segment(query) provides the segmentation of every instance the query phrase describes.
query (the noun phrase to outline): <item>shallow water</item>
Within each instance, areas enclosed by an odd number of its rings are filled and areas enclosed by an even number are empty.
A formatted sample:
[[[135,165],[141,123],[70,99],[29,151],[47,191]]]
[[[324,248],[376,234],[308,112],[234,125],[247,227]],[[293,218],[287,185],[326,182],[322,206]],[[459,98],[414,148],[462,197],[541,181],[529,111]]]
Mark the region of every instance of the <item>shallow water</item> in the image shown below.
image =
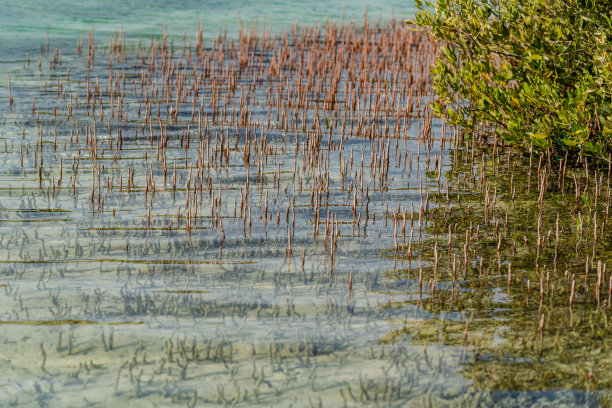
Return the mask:
[[[22,406],[210,405],[267,406],[478,406],[501,405],[568,406],[605,404],[610,382],[607,370],[608,308],[594,307],[593,282],[578,285],[570,330],[558,331],[567,324],[568,275],[584,269],[584,254],[591,255],[591,272],[608,256],[605,244],[591,246],[587,210],[604,219],[610,199],[591,202],[605,184],[587,183],[582,204],[556,221],[556,215],[572,202],[557,190],[541,188],[533,157],[469,144],[428,114],[429,84],[422,70],[435,48],[399,25],[389,25],[392,5],[381,8],[383,26],[371,25],[373,39],[393,32],[409,50],[392,56],[376,91],[365,89],[351,110],[351,88],[365,84],[341,71],[336,102],[331,106],[319,77],[304,88],[300,77],[283,52],[294,53],[303,29],[290,31],[287,43],[259,26],[241,32],[247,48],[231,51],[240,33],[236,8],[245,21],[264,14],[274,33],[290,29],[297,15],[303,28],[342,15],[342,4],[311,3],[304,16],[294,3],[268,3],[262,12],[255,3],[192,5],[178,12],[159,2],[142,8],[121,1],[101,9],[93,3],[72,16],[70,4],[49,8],[31,2],[24,6],[2,4],[24,35],[1,36],[10,46],[3,66],[11,75],[12,107],[8,103],[8,87],[1,88],[0,191],[0,368],[0,402]],[[200,96],[179,102],[165,98],[164,76],[139,58],[144,52],[186,76],[171,89],[200,81]],[[551,202],[540,212],[542,235],[561,225],[558,242],[533,253],[537,200],[542,189]],[[341,42],[322,40],[324,31],[303,59],[312,63]],[[108,54],[109,35],[122,24],[126,30],[126,49]],[[188,52],[202,56],[209,69],[201,78],[185,68]],[[87,31],[95,23],[95,62],[88,64]],[[541,269],[533,269],[534,260],[554,271],[544,291]],[[352,3],[344,19],[363,21],[362,11]],[[583,173],[567,171],[568,191],[583,179]],[[309,105],[294,107],[301,89],[309,90]],[[242,75],[227,73],[241,65],[239,55],[251,56]],[[197,52],[197,20],[202,21],[204,46]],[[38,58],[49,26],[50,50]],[[82,30],[86,30],[83,53],[75,51]],[[163,48],[163,24],[170,34],[167,49]],[[218,25],[227,23],[227,36],[218,37]],[[85,102],[90,92],[104,107]],[[507,264],[513,264],[512,279],[506,277]],[[53,50],[63,44],[61,62]],[[343,130],[343,113],[352,125]],[[401,65],[405,54],[413,65]],[[546,325],[537,327],[544,312]]]

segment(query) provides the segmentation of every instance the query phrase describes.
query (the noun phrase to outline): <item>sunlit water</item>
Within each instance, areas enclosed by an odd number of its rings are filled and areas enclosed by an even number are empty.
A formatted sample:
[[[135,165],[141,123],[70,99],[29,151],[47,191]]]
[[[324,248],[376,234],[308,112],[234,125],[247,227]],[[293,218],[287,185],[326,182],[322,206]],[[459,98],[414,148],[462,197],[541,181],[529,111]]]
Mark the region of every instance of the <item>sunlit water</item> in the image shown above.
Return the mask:
[[[212,94],[203,92],[200,106],[208,137],[198,141],[198,118],[192,119],[190,102],[173,121],[165,102],[161,106],[168,145],[165,152],[166,177],[159,156],[159,129],[138,119],[143,95],[126,95],[123,108],[130,120],[114,123],[110,134],[104,134],[112,107],[104,106],[104,118],[92,118],[89,109],[77,108],[67,117],[71,97],[86,98],[86,82],[98,77],[101,89],[109,84],[108,56],[101,50],[91,71],[85,54],[76,53],[76,42],[94,26],[96,42],[102,47],[113,32],[125,29],[129,44],[159,47],[165,26],[173,48],[196,43],[197,22],[201,22],[207,52],[221,31],[230,41],[238,37],[240,19],[261,33],[289,31],[296,21],[307,27],[331,21],[362,21],[367,2],[247,2],[185,3],[178,9],[170,3],[84,3],[1,2],[0,44],[6,51],[2,57],[0,160],[0,401],[2,405],[47,406],[115,406],[119,405],[236,406],[439,406],[508,404],[587,405],[598,403],[592,394],[563,387],[527,393],[520,389],[489,391],[461,372],[475,361],[473,344],[459,341],[463,331],[449,330],[450,341],[428,326],[446,322],[464,327],[472,312],[451,307],[441,311],[422,306],[429,296],[427,286],[419,288],[419,267],[431,268],[430,258],[406,255],[409,241],[434,245],[426,223],[410,237],[398,238],[396,222],[418,225],[421,209],[444,186],[453,164],[452,154],[442,146],[442,125],[424,112],[428,98],[419,101],[413,118],[391,125],[393,138],[374,139],[361,135],[342,139],[339,118],[320,116],[323,167],[306,153],[305,144],[312,142],[320,100],[307,110],[306,126],[299,132],[288,131],[277,114],[281,101],[269,103],[279,84],[255,90],[250,108],[256,141],[245,147],[245,126],[238,126],[236,107],[227,105],[222,119],[213,119]],[[401,1],[368,6],[370,20],[410,17],[415,10]],[[505,286],[490,282],[495,312],[486,320],[504,321]],[[142,71],[132,54],[113,68],[135,81]],[[505,343],[503,324],[493,333],[480,329],[496,343]],[[83,146],[97,126],[96,157]],[[436,282],[437,290],[454,293],[455,281]],[[436,138],[423,141],[423,124],[430,123]],[[62,48],[62,62],[52,70],[53,49]],[[381,153],[391,162],[382,178],[379,172]],[[9,107],[7,81],[10,72],[14,105]],[[236,104],[242,91],[239,86],[229,99]],[[252,151],[251,165],[245,166],[244,150]],[[410,96],[400,95],[396,104],[405,107]],[[184,139],[188,125],[191,133],[190,149]],[[153,178],[157,188],[153,195],[147,186]],[[252,84],[247,76],[240,82],[247,90]],[[39,58],[48,41],[50,53]],[[121,143],[119,158],[113,157]]]

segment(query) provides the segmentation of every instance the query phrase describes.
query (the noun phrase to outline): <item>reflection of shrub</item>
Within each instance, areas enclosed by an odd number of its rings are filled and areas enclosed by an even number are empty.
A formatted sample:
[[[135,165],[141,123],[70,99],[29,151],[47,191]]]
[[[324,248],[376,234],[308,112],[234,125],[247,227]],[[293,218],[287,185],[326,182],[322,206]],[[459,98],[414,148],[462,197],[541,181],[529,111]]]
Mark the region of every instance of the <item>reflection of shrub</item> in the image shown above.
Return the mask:
[[[438,99],[434,106],[434,111],[469,132],[487,132],[491,127],[507,141],[516,144],[533,144],[540,148],[552,147],[561,151],[567,150],[605,157],[612,148],[612,2],[588,0],[435,0],[427,1],[417,0],[418,12],[415,23],[446,44],[434,68],[434,84]]]

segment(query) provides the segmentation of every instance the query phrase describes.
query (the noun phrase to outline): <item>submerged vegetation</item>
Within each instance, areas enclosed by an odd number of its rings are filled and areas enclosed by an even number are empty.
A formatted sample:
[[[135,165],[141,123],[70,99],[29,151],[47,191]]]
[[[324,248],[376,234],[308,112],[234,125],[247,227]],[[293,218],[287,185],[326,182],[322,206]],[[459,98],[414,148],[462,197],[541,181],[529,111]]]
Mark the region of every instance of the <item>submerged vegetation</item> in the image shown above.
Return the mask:
[[[418,271],[419,297],[392,305],[399,308],[409,304],[419,305],[435,317],[424,321],[407,321],[404,328],[389,333],[383,341],[392,342],[408,339],[423,344],[432,343],[472,349],[474,354],[462,373],[480,387],[497,390],[523,390],[572,389],[597,390],[599,397],[589,403],[605,406],[611,405],[612,378],[608,371],[611,331],[612,278],[606,266],[612,257],[610,245],[612,234],[607,226],[611,202],[610,167],[589,168],[587,160],[568,164],[567,157],[557,162],[551,153],[523,155],[507,147],[475,144],[473,139],[452,153],[453,166],[445,175],[449,185],[432,199],[439,204],[429,214],[427,239],[412,248],[422,267]],[[415,270],[398,270],[394,279],[414,278]]]
[[[577,0],[453,0],[419,1],[416,23],[444,44],[434,71],[434,85],[437,95],[434,112],[469,132],[483,134],[494,132],[510,143],[545,148],[551,147],[560,152],[580,153],[607,159],[612,148],[612,5],[609,1]]]

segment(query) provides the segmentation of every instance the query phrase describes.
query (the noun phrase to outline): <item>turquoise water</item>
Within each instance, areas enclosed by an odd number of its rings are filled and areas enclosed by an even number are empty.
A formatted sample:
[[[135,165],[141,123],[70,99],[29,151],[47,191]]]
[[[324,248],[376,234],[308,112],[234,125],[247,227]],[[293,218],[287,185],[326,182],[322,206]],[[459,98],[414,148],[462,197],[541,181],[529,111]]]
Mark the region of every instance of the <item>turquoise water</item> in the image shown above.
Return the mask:
[[[82,31],[89,31],[93,25],[99,40],[104,40],[115,31],[123,27],[128,36],[138,36],[161,35],[166,25],[168,34],[180,38],[184,35],[194,35],[200,21],[205,38],[213,38],[218,34],[220,26],[225,28],[229,37],[237,36],[240,19],[245,23],[257,22],[259,27],[265,27],[275,32],[290,28],[295,23],[305,26],[324,23],[326,19],[352,21],[362,21],[365,11],[372,20],[409,17],[415,12],[411,1],[396,0],[382,2],[341,0],[337,1],[316,0],[312,1],[266,1],[244,0],[220,1],[182,1],[179,5],[172,1],[137,1],[131,0],[97,1],[93,0],[75,1],[11,1],[1,0],[0,5],[0,61],[24,58],[27,52],[35,53],[48,34],[53,46],[74,45]]]

